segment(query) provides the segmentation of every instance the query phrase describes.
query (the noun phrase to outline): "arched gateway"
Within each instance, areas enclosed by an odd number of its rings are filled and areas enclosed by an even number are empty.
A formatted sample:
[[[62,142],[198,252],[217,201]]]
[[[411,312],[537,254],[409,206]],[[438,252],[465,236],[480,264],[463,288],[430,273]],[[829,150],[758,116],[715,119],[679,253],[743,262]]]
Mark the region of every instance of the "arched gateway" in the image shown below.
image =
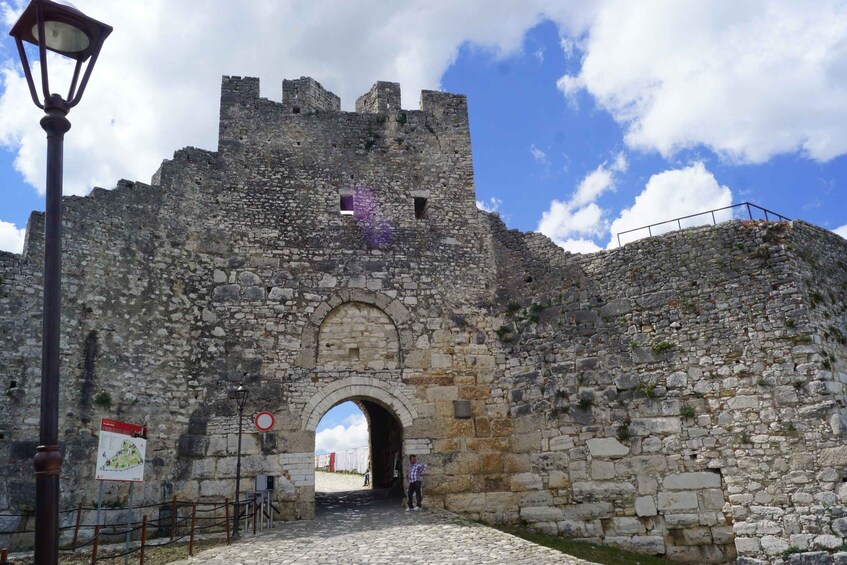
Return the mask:
[[[368,423],[368,446],[374,488],[396,488],[401,484],[395,471],[404,453],[404,433],[412,424],[418,414],[408,392],[404,388],[401,377],[403,368],[402,334],[409,331],[403,326],[408,319],[407,310],[394,306],[391,316],[386,310],[393,301],[377,293],[360,292],[353,296],[335,296],[312,315],[310,327],[305,331],[304,343],[314,343],[314,349],[308,353],[309,360],[314,359],[314,375],[316,380],[323,383],[311,396],[302,410],[301,421],[302,430],[314,435],[322,417],[333,407],[345,401],[353,401],[360,408]]]

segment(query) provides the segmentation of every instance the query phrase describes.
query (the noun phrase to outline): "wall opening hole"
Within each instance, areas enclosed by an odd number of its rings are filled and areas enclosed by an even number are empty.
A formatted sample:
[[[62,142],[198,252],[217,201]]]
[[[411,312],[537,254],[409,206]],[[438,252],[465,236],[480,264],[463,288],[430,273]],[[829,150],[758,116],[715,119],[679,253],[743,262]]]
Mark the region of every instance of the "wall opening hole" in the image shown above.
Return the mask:
[[[360,351],[358,347],[354,347],[356,348],[349,348],[348,351],[348,358],[352,360],[357,360],[359,359]]]
[[[15,380],[11,380],[10,382],[9,389],[12,390],[17,388],[17,381]]]
[[[301,146],[301,142],[299,141],[297,141],[296,144],[297,146]]]
[[[292,112],[295,114],[299,114],[301,110],[300,111],[300,107],[296,107],[296,106],[292,108]]]
[[[354,215],[354,200],[353,195],[340,195],[340,210],[341,214],[346,215]]]
[[[528,276],[525,277],[524,282],[529,283],[533,282],[533,277],[528,275]]]
[[[415,215],[416,219],[423,219],[427,217],[427,213],[428,207],[427,202],[427,198],[421,197],[414,197],[414,203]]]

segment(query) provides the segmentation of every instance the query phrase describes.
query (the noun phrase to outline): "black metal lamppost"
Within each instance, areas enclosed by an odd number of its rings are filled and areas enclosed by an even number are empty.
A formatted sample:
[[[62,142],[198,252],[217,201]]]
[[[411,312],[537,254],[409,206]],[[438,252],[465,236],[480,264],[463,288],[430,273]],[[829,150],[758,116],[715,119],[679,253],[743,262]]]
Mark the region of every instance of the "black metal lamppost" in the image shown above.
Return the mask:
[[[39,123],[47,134],[47,157],[43,320],[40,431],[39,444],[34,459],[36,488],[35,562],[39,565],[58,563],[58,518],[60,489],[59,480],[62,458],[58,439],[61,295],[61,243],[63,160],[63,136],[71,127],[65,115],[80,101],[102,45],[112,28],[85,15],[66,3],[47,0],[32,0],[10,32],[15,39],[33,102],[46,113]],[[47,50],[76,61],[73,77],[66,97],[51,92],[49,84]],[[43,101],[37,94],[23,42],[38,46]],[[80,72],[85,61],[89,61],[80,81]]]
[[[240,508],[240,489],[241,467],[242,420],[244,408],[250,392],[241,384],[237,389],[230,391],[229,397],[235,400],[238,408],[238,429],[237,452],[236,477],[235,500],[235,506],[233,520],[233,529],[232,538],[239,538]]]

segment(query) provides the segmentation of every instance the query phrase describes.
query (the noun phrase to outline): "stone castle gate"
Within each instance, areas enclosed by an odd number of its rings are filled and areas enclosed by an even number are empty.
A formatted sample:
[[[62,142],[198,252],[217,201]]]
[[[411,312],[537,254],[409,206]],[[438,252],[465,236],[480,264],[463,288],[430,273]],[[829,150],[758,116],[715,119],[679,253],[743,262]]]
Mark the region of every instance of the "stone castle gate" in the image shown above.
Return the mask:
[[[784,552],[835,554],[847,538],[847,396],[847,242],[826,230],[802,223],[733,222],[656,237],[590,255],[567,254],[542,235],[508,230],[498,217],[476,209],[467,102],[456,94],[423,91],[419,110],[402,109],[399,84],[379,82],[356,102],[356,112],[341,112],[339,99],[311,78],[285,80],[281,103],[260,97],[258,78],[223,77],[218,150],[181,149],[145,183],[122,180],[112,191],[95,188],[87,198],[65,197],[61,393],[63,446],[62,503],[68,507],[96,497],[92,456],[101,417],[147,424],[149,432],[144,502],[233,496],[237,415],[226,391],[242,382],[251,390],[248,411],[270,410],[278,417],[276,430],[244,437],[243,475],[269,474],[281,477],[275,496],[287,519],[314,516],[314,441],[316,424],[332,405],[352,398],[370,419],[375,482],[388,483],[395,454],[417,454],[429,467],[426,503],[491,523],[522,523],[556,535],[598,541],[695,563],[779,563]],[[6,391],[0,407],[0,513],[27,512],[34,498],[31,465],[37,434],[43,214],[32,214],[22,255],[0,253],[0,382]],[[123,495],[107,488],[107,501]]]

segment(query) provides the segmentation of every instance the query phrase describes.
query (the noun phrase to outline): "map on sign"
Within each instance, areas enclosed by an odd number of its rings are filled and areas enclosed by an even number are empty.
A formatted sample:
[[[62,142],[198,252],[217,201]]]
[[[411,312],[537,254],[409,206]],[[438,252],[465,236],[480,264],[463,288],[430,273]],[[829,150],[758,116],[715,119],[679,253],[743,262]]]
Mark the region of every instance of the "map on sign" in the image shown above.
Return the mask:
[[[146,427],[107,419],[102,419],[95,478],[99,480],[139,482],[143,480],[144,464],[146,445]]]

